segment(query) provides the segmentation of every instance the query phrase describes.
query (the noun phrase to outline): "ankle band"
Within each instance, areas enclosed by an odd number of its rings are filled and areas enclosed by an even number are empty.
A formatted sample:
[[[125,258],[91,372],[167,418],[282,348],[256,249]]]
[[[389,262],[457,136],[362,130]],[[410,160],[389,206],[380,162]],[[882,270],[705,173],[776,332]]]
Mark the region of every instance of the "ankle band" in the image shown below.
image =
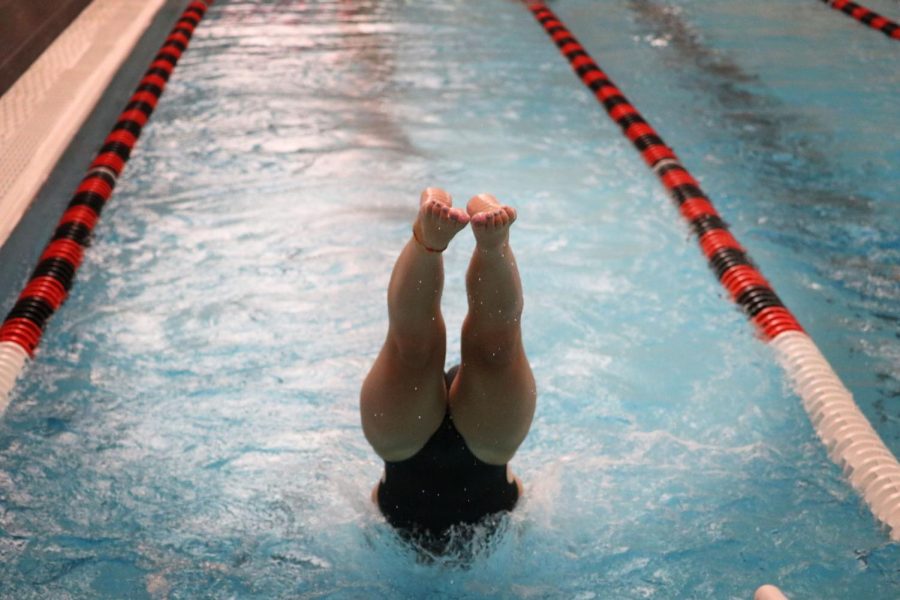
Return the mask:
[[[441,253],[446,250],[446,246],[442,249],[438,249],[432,248],[423,243],[419,238],[413,225],[412,230],[414,240],[423,248],[427,251],[431,253]]]

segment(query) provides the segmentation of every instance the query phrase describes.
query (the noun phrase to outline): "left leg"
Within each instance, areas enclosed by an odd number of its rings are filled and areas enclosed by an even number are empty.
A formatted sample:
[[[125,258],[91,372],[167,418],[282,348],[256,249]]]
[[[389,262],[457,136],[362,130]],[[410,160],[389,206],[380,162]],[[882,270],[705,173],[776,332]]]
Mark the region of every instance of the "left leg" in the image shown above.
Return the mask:
[[[469,310],[464,322],[462,334],[462,359],[459,372],[450,390],[449,404],[454,423],[470,449],[479,459],[492,464],[507,464],[527,435],[534,413],[536,401],[535,381],[522,344],[520,322],[523,305],[521,284],[516,263],[508,242],[509,228],[516,216],[514,209],[499,204],[492,196],[482,194],[469,201],[468,210],[477,243],[467,274]]]

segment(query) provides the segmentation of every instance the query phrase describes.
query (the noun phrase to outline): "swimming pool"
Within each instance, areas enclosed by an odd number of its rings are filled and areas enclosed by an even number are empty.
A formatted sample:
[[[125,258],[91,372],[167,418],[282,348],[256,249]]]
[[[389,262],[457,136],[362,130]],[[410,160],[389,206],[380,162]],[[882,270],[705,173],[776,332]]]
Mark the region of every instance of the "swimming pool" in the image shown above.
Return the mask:
[[[775,582],[793,597],[894,597],[898,553],[829,459],[770,353],[718,287],[661,188],[522,7],[509,1],[478,12],[462,1],[426,5],[398,2],[217,2],[195,34],[104,215],[70,298],[49,326],[38,358],[20,382],[0,429],[0,578],[11,596],[188,597],[747,597],[761,583]],[[764,271],[845,380],[891,450],[900,452],[900,426],[889,402],[897,394],[897,160],[900,156],[892,42],[813,2],[774,1],[766,14],[745,3],[634,1],[611,6],[584,1],[554,2],[554,8],[691,167]],[[386,279],[412,220],[418,189],[432,183],[448,188],[460,202],[485,189],[518,206],[520,217],[512,235],[525,287],[524,336],[540,389],[536,424],[513,464],[526,482],[527,497],[493,548],[467,567],[418,564],[381,521],[367,497],[381,467],[358,429],[357,389],[384,336]],[[452,362],[456,361],[465,299],[462,276],[473,242],[463,235],[446,256],[445,314]],[[892,15],[891,2],[869,2],[873,10]]]

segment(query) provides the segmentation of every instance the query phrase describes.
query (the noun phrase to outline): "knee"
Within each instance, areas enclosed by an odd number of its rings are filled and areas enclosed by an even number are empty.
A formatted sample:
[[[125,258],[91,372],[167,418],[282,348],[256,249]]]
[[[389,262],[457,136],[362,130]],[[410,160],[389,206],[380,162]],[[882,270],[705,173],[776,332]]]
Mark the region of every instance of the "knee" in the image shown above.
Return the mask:
[[[438,360],[442,362],[445,349],[446,341],[443,336],[437,336],[420,332],[398,334],[390,333],[390,342],[394,350],[394,355],[405,365],[413,367],[424,367]]]
[[[466,362],[475,362],[496,368],[514,364],[523,355],[523,351],[520,334],[488,334],[481,332],[475,335],[467,337],[463,344],[463,352]]]

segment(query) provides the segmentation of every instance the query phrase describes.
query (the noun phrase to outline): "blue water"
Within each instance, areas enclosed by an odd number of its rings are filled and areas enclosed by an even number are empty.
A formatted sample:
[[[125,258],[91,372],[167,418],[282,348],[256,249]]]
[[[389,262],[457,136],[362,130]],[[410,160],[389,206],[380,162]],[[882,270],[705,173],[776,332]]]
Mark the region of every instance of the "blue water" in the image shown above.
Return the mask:
[[[219,0],[197,31],[104,216],[70,299],[51,322],[37,358],[20,381],[0,429],[0,598],[749,598],[762,583],[776,583],[793,598],[896,598],[900,553],[829,459],[772,355],[721,290],[658,182],[576,78],[531,15],[516,2],[256,2]],[[900,453],[900,346],[897,342],[900,259],[896,43],[815,2],[776,0],[767,3],[637,0],[615,3],[560,0],[553,7],[694,172],[783,298],[818,342],[891,449]],[[522,330],[540,390],[535,425],[513,462],[527,493],[494,542],[464,567],[451,559],[423,565],[393,534],[367,499],[382,467],[359,430],[358,388],[386,333],[385,290],[394,258],[408,236],[419,191],[428,184],[446,187],[460,202],[488,190],[520,210],[512,237],[527,298]],[[474,241],[464,233],[446,254],[445,314],[451,363],[459,358],[459,326],[465,312],[463,273]],[[900,17],[896,2],[869,0],[873,10]]]

